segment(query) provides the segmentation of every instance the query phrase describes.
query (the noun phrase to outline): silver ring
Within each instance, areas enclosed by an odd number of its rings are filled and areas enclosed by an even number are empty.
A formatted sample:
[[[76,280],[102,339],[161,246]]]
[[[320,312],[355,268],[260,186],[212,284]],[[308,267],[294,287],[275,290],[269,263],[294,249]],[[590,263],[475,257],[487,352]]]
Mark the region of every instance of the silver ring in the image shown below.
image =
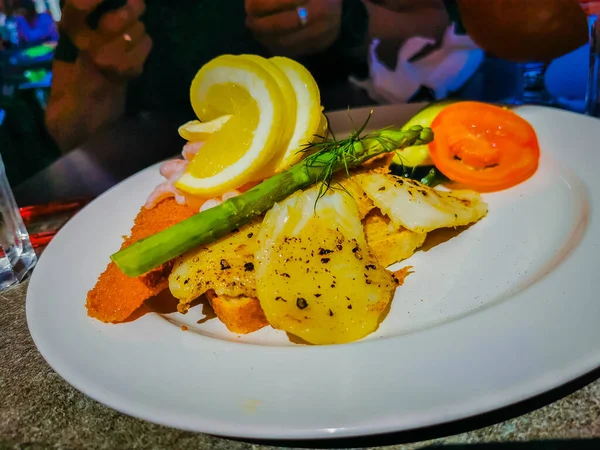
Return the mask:
[[[133,46],[134,45],[132,36],[128,33],[124,33],[122,36],[122,37],[126,44],[127,50],[130,50]]]
[[[308,12],[306,8],[304,7],[297,7],[296,9],[300,21],[300,25],[303,27],[307,25],[308,21]]]

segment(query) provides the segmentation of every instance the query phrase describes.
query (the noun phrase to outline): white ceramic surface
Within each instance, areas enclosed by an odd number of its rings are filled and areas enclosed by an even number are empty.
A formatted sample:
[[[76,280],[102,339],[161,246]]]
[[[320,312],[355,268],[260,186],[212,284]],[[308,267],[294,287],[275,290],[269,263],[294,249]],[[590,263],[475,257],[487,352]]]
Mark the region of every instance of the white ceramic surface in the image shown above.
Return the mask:
[[[193,308],[187,316],[149,314],[126,324],[108,325],[86,317],[85,296],[130,228],[133,219],[159,177],[156,165],[130,178],[91,203],[64,227],[45,251],[32,276],[27,297],[27,319],[35,344],[52,367],[73,386],[95,399],[122,412],[154,422],[180,428],[234,437],[288,439],[342,437],[397,431],[437,424],[499,408],[558,386],[600,365],[600,257],[600,224],[594,212],[600,210],[600,186],[594,181],[600,167],[600,120],[552,109],[524,106],[517,111],[535,126],[542,150],[540,169],[531,179],[514,188],[485,196],[490,212],[485,219],[452,238],[397,265],[414,265],[414,272],[398,290],[390,313],[377,332],[358,343],[336,346],[302,346],[290,343],[284,334],[268,328],[244,337],[231,334],[215,319],[199,324],[202,307]],[[372,126],[402,124],[415,110],[414,105],[376,108]],[[347,111],[329,116],[339,135],[351,128]],[[351,112],[356,123],[366,116],[365,109]],[[182,323],[190,328],[181,332]]]

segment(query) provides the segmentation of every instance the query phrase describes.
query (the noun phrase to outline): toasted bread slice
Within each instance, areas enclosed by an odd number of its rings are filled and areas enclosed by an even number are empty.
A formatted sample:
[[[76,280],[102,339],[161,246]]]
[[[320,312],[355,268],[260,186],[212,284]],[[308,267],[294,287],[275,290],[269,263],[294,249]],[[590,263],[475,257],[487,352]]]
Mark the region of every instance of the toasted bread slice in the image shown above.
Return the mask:
[[[232,332],[239,334],[249,334],[262,328],[270,324],[267,321],[258,299],[250,297],[241,296],[239,297],[217,296],[213,290],[208,290],[206,295],[215,313],[221,322]]]

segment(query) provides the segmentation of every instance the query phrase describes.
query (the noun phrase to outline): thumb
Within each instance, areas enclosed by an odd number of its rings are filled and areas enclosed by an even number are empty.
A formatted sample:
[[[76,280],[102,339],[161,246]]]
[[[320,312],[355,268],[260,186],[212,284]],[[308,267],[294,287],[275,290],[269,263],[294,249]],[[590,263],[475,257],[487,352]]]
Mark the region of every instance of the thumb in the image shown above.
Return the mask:
[[[103,0],[67,0],[62,10],[62,15],[59,26],[61,30],[66,33],[80,50],[85,50],[90,47],[93,33],[86,24],[86,18]]]

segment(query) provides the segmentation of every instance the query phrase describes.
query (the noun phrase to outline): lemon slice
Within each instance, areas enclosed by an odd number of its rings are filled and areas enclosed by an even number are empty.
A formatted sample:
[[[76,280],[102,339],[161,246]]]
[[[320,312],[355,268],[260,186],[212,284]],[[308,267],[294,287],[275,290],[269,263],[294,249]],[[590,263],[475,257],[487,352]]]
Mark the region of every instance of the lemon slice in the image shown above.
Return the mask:
[[[201,68],[192,82],[190,94],[192,106],[199,119],[203,122],[208,122],[226,115],[232,115],[217,132],[211,134],[176,184],[177,188],[186,193],[201,196],[219,195],[252,180],[278,152],[277,146],[281,141],[281,135],[285,130],[285,104],[281,90],[276,80],[261,64],[240,56],[224,55],[214,59]]]
[[[272,62],[263,57],[256,55],[244,54],[243,57],[255,62],[259,64],[273,76],[282,92],[285,109],[284,117],[282,118],[285,123],[282,127],[281,139],[278,145],[280,152],[286,150],[292,137],[295,128],[297,111],[297,104],[295,90],[285,73]]]
[[[285,170],[303,158],[301,151],[305,144],[315,141],[315,135],[323,136],[327,127],[327,122],[322,113],[322,109],[319,88],[311,73],[300,63],[284,57],[273,57],[268,60],[286,74],[294,90],[296,99],[296,117],[294,130],[286,150],[282,153],[276,161],[275,172]]]
[[[190,121],[179,127],[178,132],[181,137],[191,142],[198,142],[206,140],[213,133],[219,131],[222,127],[232,116],[230,115],[225,115],[208,122]]]

